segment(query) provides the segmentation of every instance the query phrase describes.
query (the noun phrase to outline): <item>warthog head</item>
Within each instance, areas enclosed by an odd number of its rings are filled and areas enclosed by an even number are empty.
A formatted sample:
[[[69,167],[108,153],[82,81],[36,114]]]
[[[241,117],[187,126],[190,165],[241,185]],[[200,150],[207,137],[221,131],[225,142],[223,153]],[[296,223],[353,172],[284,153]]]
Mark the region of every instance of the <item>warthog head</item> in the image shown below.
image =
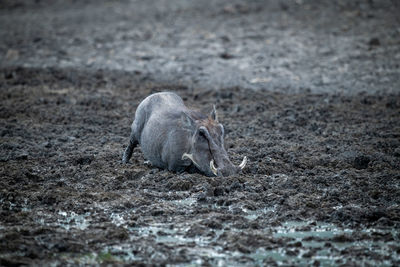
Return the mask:
[[[247,162],[247,157],[244,157],[242,163],[238,166],[233,165],[228,156],[224,146],[224,126],[218,122],[217,113],[214,105],[212,112],[208,117],[196,112],[191,111],[189,112],[184,112],[182,117],[183,127],[189,131],[191,135],[190,141],[190,152],[182,154],[182,159],[190,159],[199,170],[208,176],[228,176],[236,173],[244,168]]]

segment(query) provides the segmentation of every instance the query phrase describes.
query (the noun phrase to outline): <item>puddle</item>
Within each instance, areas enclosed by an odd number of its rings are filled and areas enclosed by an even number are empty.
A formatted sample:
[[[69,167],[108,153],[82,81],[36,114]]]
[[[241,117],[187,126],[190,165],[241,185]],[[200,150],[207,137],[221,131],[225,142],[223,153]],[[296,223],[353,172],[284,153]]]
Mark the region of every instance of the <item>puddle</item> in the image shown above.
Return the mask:
[[[111,218],[111,222],[117,226],[124,225],[126,222],[124,218],[123,218],[121,214],[115,213],[111,213],[110,218]]]
[[[94,252],[82,254],[81,253],[75,254],[66,253],[60,255],[60,258],[65,261],[69,264],[82,266],[89,265],[96,265],[103,264],[107,262],[114,262],[118,263],[129,262],[139,259],[133,255],[130,248],[128,248],[128,245],[123,245],[121,246],[112,246],[108,247],[101,252],[98,253]],[[55,263],[54,266],[58,266],[60,264]]]
[[[192,261],[183,265],[199,266],[209,264],[217,266],[236,265],[242,265],[243,258],[247,264],[262,266],[272,261],[280,265],[286,265],[307,266],[317,261],[321,266],[330,266],[353,263],[352,260],[363,265],[370,265],[389,266],[400,259],[398,248],[399,229],[375,229],[371,228],[361,229],[352,229],[338,226],[334,224],[322,222],[287,221],[278,226],[272,226],[259,229],[240,230],[230,226],[233,222],[224,223],[222,229],[208,229],[207,233],[188,238],[187,234],[194,222],[186,223],[173,222],[157,223],[139,227],[129,227],[124,217],[127,212],[118,213],[109,213],[110,221],[117,226],[122,226],[130,232],[130,241],[125,244],[118,244],[104,247],[99,252],[81,255],[71,256],[71,263],[75,263],[92,265],[110,261],[125,263],[143,259],[134,254],[133,245],[139,240],[145,240],[150,244],[155,243],[184,250]],[[272,250],[262,246],[255,248],[247,247],[252,251],[248,253],[243,253],[237,250],[226,249],[226,234],[230,236],[251,234],[255,238],[265,236],[272,238]],[[91,213],[78,214],[60,210],[57,219],[49,220],[47,225],[58,225],[67,230],[74,229],[84,230],[89,226]],[[261,219],[267,214],[275,211],[275,206],[257,210],[250,210],[242,207],[244,217],[250,221]],[[189,209],[196,205],[197,201],[194,197],[176,200],[165,201],[174,206]],[[374,235],[380,236],[389,234],[392,236],[393,241],[384,242],[380,239],[373,239]],[[357,259],[350,258],[354,253],[358,253]],[[362,236],[359,240],[353,236]],[[159,254],[159,258],[166,255]],[[230,211],[233,207],[227,207]]]
[[[340,234],[350,234],[354,231],[350,229],[342,229],[332,224],[328,224],[319,222],[314,226],[311,225],[306,222],[284,222],[281,227],[276,227],[273,236],[278,238],[279,237],[286,237],[298,239],[309,237],[328,238],[332,238]],[[309,230],[302,230],[302,228],[305,229],[309,228]]]
[[[90,222],[89,218],[93,215],[89,212],[82,214],[77,214],[74,212],[68,212],[60,210],[59,209],[57,218],[55,218],[46,213],[39,212],[38,214],[41,218],[36,221],[40,224],[48,226],[61,227],[66,230],[74,229],[85,230],[89,226]]]
[[[385,263],[364,257],[362,263],[374,265],[379,263],[380,266],[391,266],[390,262],[399,260],[400,256],[397,252],[391,251],[390,246],[395,245],[398,241],[392,241],[388,242],[376,241],[372,239],[366,239],[359,241],[350,241],[354,230],[346,228],[339,227],[333,224],[317,222],[311,224],[306,222],[289,221],[282,224],[282,226],[272,228],[274,238],[288,238],[293,239],[292,243],[301,242],[301,246],[297,249],[286,249],[281,248],[270,250],[266,250],[262,248],[256,250],[251,256],[256,262],[260,263],[266,259],[271,259],[281,264],[288,263],[298,265],[309,265],[312,260],[317,261],[323,266],[333,266],[338,264],[343,258],[343,252],[351,248],[368,252],[372,252],[380,254],[385,257],[392,258]],[[363,233],[372,233],[376,232],[385,233],[389,232],[393,234],[393,228],[386,231],[367,228],[360,231]],[[344,239],[341,241],[334,241],[336,236],[349,236],[348,240]],[[288,254],[288,251],[296,251],[293,253]],[[311,251],[314,251],[310,254],[307,254]],[[312,240],[314,238],[317,240]]]
[[[128,229],[141,237],[145,237],[154,236],[156,243],[163,243],[182,244],[186,244],[191,242],[195,242],[198,246],[205,246],[214,241],[223,233],[223,230],[215,230],[215,237],[205,237],[201,236],[191,237],[185,237],[186,233],[190,228],[190,226],[181,225],[161,224],[152,224],[154,225],[143,227],[135,227]]]
[[[190,207],[194,205],[197,201],[197,199],[195,198],[187,198],[183,199],[175,200],[165,201],[170,203],[177,206]]]
[[[277,240],[283,239],[286,240],[281,247],[273,249],[258,248],[249,254],[233,251],[225,250],[216,243],[225,230],[214,230],[215,235],[211,237],[204,236],[186,237],[185,234],[190,227],[186,225],[172,224],[156,224],[144,227],[133,228],[129,229],[141,237],[147,237],[154,238],[155,242],[171,245],[184,245],[190,243],[195,243],[195,247],[185,247],[190,255],[191,253],[193,261],[189,265],[195,266],[199,266],[203,264],[203,259],[208,258],[213,265],[233,265],[238,264],[239,259],[245,257],[250,257],[256,265],[262,266],[267,262],[271,260],[281,265],[291,264],[295,265],[306,266],[313,262],[319,262],[321,266],[332,266],[340,264],[345,264],[349,258],[343,256],[344,250],[353,249],[367,253],[372,252],[380,254],[388,259],[387,263],[364,256],[362,259],[363,264],[380,265],[385,266],[394,261],[399,260],[399,253],[391,251],[390,246],[396,244],[396,241],[387,242],[375,241],[372,239],[364,239],[360,241],[348,241],[338,242],[334,241],[336,236],[347,236],[351,237],[355,230],[339,227],[333,224],[321,222],[304,222],[291,221],[283,223],[281,226],[267,228],[254,231],[258,234],[263,235],[273,232],[272,237]],[[256,218],[267,212],[273,211],[272,207],[258,211],[254,211],[254,215],[247,211],[249,218]],[[362,231],[362,233],[373,233],[379,231],[369,228]],[[301,242],[301,245],[295,246],[291,246],[297,242]],[[231,229],[227,231],[236,231],[240,234],[240,230]],[[394,229],[388,229],[389,232],[393,233]],[[380,233],[385,233],[385,231],[379,230]]]
[[[370,236],[377,231],[381,234],[391,233],[394,238],[398,238],[400,232],[395,229],[379,230],[370,228],[364,229],[352,229],[325,222],[313,222],[291,221],[284,222],[279,226],[273,226],[262,229],[251,229],[255,237],[268,235],[277,241],[279,247],[272,249],[267,249],[262,247],[256,248],[250,253],[244,253],[224,249],[221,242],[220,238],[227,230],[229,234],[247,234],[241,230],[229,227],[232,222],[224,224],[221,230],[216,229],[212,230],[213,234],[191,237],[185,236],[192,224],[184,223],[157,223],[141,227],[126,227],[131,234],[131,243],[139,238],[143,238],[155,243],[185,248],[185,253],[190,254],[191,261],[189,265],[198,266],[204,264],[206,260],[213,265],[236,265],[244,258],[251,259],[256,265],[263,266],[266,262],[273,261],[281,265],[295,265],[306,266],[316,261],[322,266],[330,266],[349,263],[353,260],[350,256],[355,251],[368,256],[360,256],[356,261],[364,264],[377,265],[386,265],[382,258],[387,259],[387,263],[394,262],[400,259],[398,252],[393,251],[392,247],[400,240],[388,242],[376,241]],[[239,207],[244,213],[243,217],[251,221],[261,219],[269,213],[274,213],[276,208],[272,206],[262,209],[250,210],[243,207]],[[126,262],[135,258],[128,245],[110,247],[106,248],[114,257],[116,255]],[[180,208],[190,209],[198,205],[196,198],[185,198],[183,199],[164,201],[170,205]],[[120,214],[112,213],[110,217],[113,223],[118,226],[126,223]],[[353,238],[355,233],[364,234],[364,237],[360,240]],[[238,207],[230,206],[221,207],[230,211]],[[368,255],[372,252],[379,255],[374,258]],[[352,250],[352,253],[348,254],[347,250]],[[219,210],[221,206],[214,206]]]
[[[102,257],[113,257],[117,260],[119,261],[128,262],[133,261],[139,259],[139,258],[134,255],[129,244],[124,244],[120,245],[115,245],[107,247],[101,254]]]
[[[267,207],[267,208],[256,210],[251,210],[244,208],[242,208],[242,211],[246,213],[248,215],[242,216],[249,220],[254,220],[258,219],[258,218],[263,216],[268,213],[273,212],[275,212],[275,207]]]
[[[76,228],[81,230],[85,230],[89,225],[89,221],[87,218],[91,216],[90,212],[85,213],[80,215],[75,213],[76,212],[69,212],[61,211],[61,210],[57,213],[63,217],[56,220],[58,221],[58,225],[67,230],[71,229],[72,228]]]

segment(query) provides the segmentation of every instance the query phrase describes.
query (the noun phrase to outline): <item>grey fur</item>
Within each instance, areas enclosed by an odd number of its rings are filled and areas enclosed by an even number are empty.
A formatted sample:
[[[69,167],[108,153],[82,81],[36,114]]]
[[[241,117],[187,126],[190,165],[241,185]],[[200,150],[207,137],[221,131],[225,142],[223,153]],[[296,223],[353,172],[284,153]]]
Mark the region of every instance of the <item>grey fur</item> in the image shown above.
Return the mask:
[[[174,93],[168,92],[163,92],[150,95],[141,102],[136,111],[135,118],[132,124],[129,144],[124,153],[122,161],[126,164],[131,157],[134,148],[138,143],[140,146],[145,158],[150,161],[152,165],[172,171],[181,172],[193,168],[208,176],[213,176],[215,175],[210,168],[210,162],[212,159],[218,170],[217,175],[226,176],[237,172],[238,168],[231,163],[224,147],[224,135],[223,126],[216,121],[217,117],[215,106],[209,117],[198,112],[188,109],[181,98]],[[192,158],[183,156],[188,153]]]

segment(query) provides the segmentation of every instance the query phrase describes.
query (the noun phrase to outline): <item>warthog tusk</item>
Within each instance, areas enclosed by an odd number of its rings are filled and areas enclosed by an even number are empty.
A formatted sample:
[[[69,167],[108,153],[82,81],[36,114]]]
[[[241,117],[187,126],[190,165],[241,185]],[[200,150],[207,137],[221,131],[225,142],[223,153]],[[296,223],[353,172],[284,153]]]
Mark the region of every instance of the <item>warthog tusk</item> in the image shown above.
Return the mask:
[[[210,167],[211,171],[215,174],[214,175],[218,176],[217,173],[217,169],[214,165],[214,161],[212,159],[210,162]]]
[[[184,153],[182,156],[182,160],[184,160],[186,158],[190,159],[198,168],[199,166],[195,160],[194,161],[193,154]]]
[[[193,157],[192,154],[185,153],[182,155],[182,159],[183,161],[186,157],[187,158],[193,161]]]
[[[247,156],[245,156],[242,161],[240,165],[239,166],[240,169],[242,169],[246,166],[247,160]]]

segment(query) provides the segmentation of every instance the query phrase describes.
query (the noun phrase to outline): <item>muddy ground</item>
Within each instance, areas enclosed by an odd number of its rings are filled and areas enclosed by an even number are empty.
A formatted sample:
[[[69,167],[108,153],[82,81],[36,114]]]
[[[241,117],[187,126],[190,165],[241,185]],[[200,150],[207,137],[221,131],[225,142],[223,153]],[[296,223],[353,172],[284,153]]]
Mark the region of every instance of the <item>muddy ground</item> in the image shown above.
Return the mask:
[[[399,25],[392,13],[399,7],[390,1],[327,2],[299,1],[252,1],[247,5],[221,1],[210,1],[211,9],[189,1],[175,5],[160,0],[154,8],[140,1],[104,1],[104,6],[95,1],[55,1],[52,5],[45,1],[4,1],[0,11],[1,28],[0,111],[0,265],[154,264],[199,265],[400,265],[400,108],[399,65],[396,59],[400,59]],[[128,165],[120,164],[123,151],[127,143],[133,114],[140,101],[149,94],[165,90],[177,92],[188,105],[208,112],[215,102],[226,131],[226,147],[233,162],[238,164],[245,154],[250,160],[243,173],[229,177],[208,177],[198,174],[178,174],[148,166],[138,146]],[[220,23],[215,36],[189,35],[192,30],[202,26],[208,31]],[[154,24],[169,30],[154,37],[145,35]],[[260,35],[237,36],[250,29],[240,24],[247,20]],[[145,28],[136,28],[138,36],[126,30],[131,18]],[[259,17],[276,18],[276,22],[263,30]],[[255,53],[267,42],[269,46],[262,60]],[[326,51],[323,31],[327,31],[333,45]],[[101,49],[108,45],[121,57],[114,58]],[[101,16],[108,13],[103,28],[94,30]],[[56,31],[42,26],[55,17]],[[181,13],[181,23],[162,23]],[[168,66],[165,50],[178,57]],[[307,33],[296,31],[307,22]],[[149,15],[147,19],[134,13],[140,11]],[[180,65],[186,72],[172,70]],[[312,47],[322,47],[318,51],[311,53]],[[309,43],[298,45],[304,37]],[[145,55],[138,47],[148,49]],[[254,70],[263,67],[264,74]],[[198,53],[190,53],[190,45]],[[171,43],[162,43],[171,36]],[[312,10],[314,20],[308,19]],[[218,51],[220,44],[228,45]],[[91,46],[99,48],[91,53]],[[374,31],[365,31],[373,25]],[[128,52],[122,46],[131,47]]]

